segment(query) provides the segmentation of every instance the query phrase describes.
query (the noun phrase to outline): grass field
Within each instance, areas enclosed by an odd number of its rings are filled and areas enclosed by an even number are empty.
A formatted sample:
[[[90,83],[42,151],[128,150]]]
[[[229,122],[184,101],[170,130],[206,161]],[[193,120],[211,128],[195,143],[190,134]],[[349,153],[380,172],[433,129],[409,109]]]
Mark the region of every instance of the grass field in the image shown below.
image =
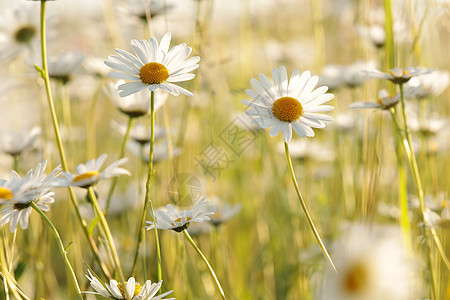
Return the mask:
[[[0,299],[266,299],[385,300],[450,299],[450,272],[449,133],[450,3],[436,0],[374,1],[291,0],[271,1],[178,0],[17,1],[0,1],[0,93],[0,237]]]

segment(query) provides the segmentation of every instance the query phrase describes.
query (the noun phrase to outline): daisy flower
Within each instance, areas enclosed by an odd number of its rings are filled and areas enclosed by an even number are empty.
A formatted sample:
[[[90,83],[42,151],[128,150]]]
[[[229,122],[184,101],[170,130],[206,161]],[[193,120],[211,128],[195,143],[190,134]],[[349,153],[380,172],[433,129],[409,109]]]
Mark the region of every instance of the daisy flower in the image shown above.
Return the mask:
[[[125,9],[128,15],[137,16],[141,21],[147,22],[146,14],[146,10],[149,10],[151,19],[157,16],[162,15],[174,7],[173,3],[167,3],[167,1],[163,0],[151,1],[151,2],[140,0],[134,0],[132,1],[128,1]]]
[[[11,156],[17,156],[33,148],[35,144],[41,133],[41,127],[35,126],[30,129],[30,128],[23,127],[20,131],[12,130],[4,130],[0,131],[0,151],[7,154]]]
[[[408,260],[403,244],[402,235],[398,228],[388,227],[376,227],[372,228],[362,225],[354,225],[346,229],[346,235],[339,240],[336,248],[335,261],[339,274],[332,272],[326,273],[325,286],[320,287],[317,299],[350,300],[374,300],[385,299],[410,300],[415,293],[411,279],[413,275],[413,262]]]
[[[132,140],[127,143],[127,149],[134,155],[140,158],[147,163],[149,162],[150,143],[144,143]],[[168,159],[170,155],[168,145],[166,140],[162,142],[154,145],[153,162],[156,163],[163,160]],[[183,150],[178,147],[172,147],[172,153],[173,157],[179,156]]]
[[[332,64],[325,66],[323,70],[319,79],[319,85],[323,85],[329,87],[330,90],[335,90],[343,86],[346,86],[350,88],[354,88],[363,84],[367,80],[368,76],[364,70],[375,68],[376,64],[372,61],[357,61],[349,65],[342,65]]]
[[[157,296],[155,296],[159,290],[162,284],[162,280],[157,283],[152,283],[149,279],[142,286],[137,282],[136,282],[134,277],[130,277],[127,282],[123,283],[121,282],[119,283],[115,280],[111,280],[109,284],[102,283],[88,270],[89,275],[86,276],[90,282],[91,287],[96,291],[94,292],[83,292],[103,296],[104,298],[115,299],[148,300],[171,300],[176,298],[162,298],[174,292],[172,290],[164,293]]]
[[[10,171],[10,179],[7,181],[0,181],[0,203],[3,207],[1,210],[0,227],[8,223],[10,224],[10,231],[13,232],[16,230],[18,223],[24,231],[28,226],[28,221],[32,208],[29,202],[34,202],[43,211],[49,211],[49,204],[54,203],[54,193],[49,191],[57,185],[58,180],[57,176],[61,173],[61,166],[56,167],[50,174],[45,175],[47,161],[43,161],[38,163],[35,168],[27,172],[26,176],[22,178],[14,171]]]
[[[50,78],[57,80],[64,84],[68,83],[72,79],[72,75],[81,65],[84,59],[84,55],[82,53],[75,51],[63,53],[57,56],[50,56],[48,59],[48,71]],[[38,65],[40,65],[43,59],[39,56],[34,59],[30,59],[29,62],[30,65],[34,66],[36,61],[39,61]]]
[[[239,213],[239,212],[242,208],[242,204],[241,203],[235,204],[237,205],[232,205],[228,203],[223,203],[218,199],[220,198],[215,197],[213,201],[210,203],[209,207],[210,211],[215,213],[210,217],[210,218],[209,222],[213,225],[218,226],[227,221]]]
[[[173,83],[192,79],[196,76],[190,72],[198,68],[198,63],[200,59],[198,56],[188,58],[192,51],[192,48],[188,47],[183,43],[169,49],[171,37],[171,33],[166,33],[161,40],[159,46],[156,39],[152,37],[149,41],[143,40],[132,40],[131,45],[136,55],[120,49],[113,50],[118,54],[109,56],[105,64],[120,72],[112,72],[107,75],[112,78],[128,80],[131,81],[118,86],[120,96],[124,97],[140,91],[146,89],[153,91],[161,89],[176,96],[181,93],[190,96],[194,96],[191,92]]]
[[[381,90],[380,90],[378,94],[378,98],[376,102],[357,102],[351,103],[348,107],[352,109],[380,109],[387,110],[396,105],[400,100],[400,94],[398,93],[394,95],[390,95],[387,90],[383,89]]]
[[[388,91],[384,89],[379,91],[378,96],[377,102],[357,102],[351,103],[348,107],[352,109],[378,109],[387,110],[399,103],[401,99],[401,95],[402,94],[398,93],[394,95],[390,95]],[[415,94],[415,89],[409,89],[404,91],[404,98],[408,98]]]
[[[373,45],[377,48],[382,48],[385,44],[386,39],[386,35],[384,27],[380,24],[374,24],[366,26],[362,25],[356,27],[356,30],[358,34],[362,37],[367,39],[371,41]]]
[[[275,136],[282,132],[284,141],[289,142],[292,137],[292,128],[300,137],[313,137],[314,135],[312,128],[324,128],[326,124],[322,121],[333,121],[332,117],[320,113],[333,110],[332,106],[322,104],[334,98],[334,95],[326,92],[328,88],[325,86],[320,87],[313,91],[319,79],[317,76],[311,76],[310,71],[306,71],[301,74],[298,70],[294,71],[289,81],[287,75],[286,69],[283,65],[280,69],[274,68],[272,73],[273,77],[273,83],[263,74],[258,75],[260,80],[251,79],[251,84],[254,90],[248,89],[245,91],[253,100],[242,100],[242,103],[252,108],[245,112],[254,117],[254,121],[262,128],[266,128],[273,127],[270,131],[270,136]]]
[[[21,4],[11,9],[4,11],[0,17],[2,21],[0,25],[0,59],[5,60],[9,60],[23,53],[32,49],[32,44],[39,39],[39,15],[34,6]]]
[[[431,96],[438,96],[448,87],[450,79],[449,72],[445,71],[434,70],[429,73],[417,76],[413,78],[405,84],[405,90],[412,88],[416,89],[413,95],[414,98],[422,99]]]
[[[150,142],[151,130],[149,126],[144,125],[141,123],[136,122],[133,126],[130,133],[130,138],[134,141],[142,145]],[[127,129],[127,125],[118,123],[113,120],[110,124],[113,128],[121,134],[125,136]],[[154,140],[158,140],[166,136],[165,129],[157,124],[155,124],[155,129]]]
[[[180,232],[188,228],[190,222],[201,222],[210,220],[210,215],[215,214],[207,208],[209,204],[205,199],[207,198],[204,197],[197,202],[196,202],[192,208],[188,210],[181,210],[177,208],[170,204],[167,205],[165,210],[160,209],[155,212],[156,224],[157,229],[168,229]],[[147,224],[146,229],[149,230],[155,228],[155,224],[150,221],[146,221]]]
[[[120,111],[130,117],[138,117],[142,116],[146,114],[150,111],[150,92],[146,90],[124,97],[120,97],[118,91],[118,87],[126,82],[124,80],[120,80],[115,83],[108,83],[106,87],[104,87],[103,91],[107,96]],[[167,100],[168,94],[157,90],[155,94],[155,99],[154,108],[156,112]]]
[[[382,72],[378,70],[373,70],[367,71],[368,76],[378,78],[385,79],[389,80],[395,84],[402,84],[407,82],[414,76],[416,76],[428,73],[432,71],[428,69],[424,69],[406,68],[407,69],[399,68],[394,68],[392,69],[391,69],[387,72]]]
[[[71,173],[67,172],[62,172],[62,174],[65,178],[60,180],[60,186],[76,186],[80,187],[87,188],[95,184],[99,181],[108,178],[115,177],[121,175],[131,175],[130,172],[120,167],[123,164],[129,160],[127,158],[123,158],[114,162],[107,167],[101,172],[100,169],[107,158],[107,154],[103,154],[97,159],[93,159],[89,160],[86,164],[79,164],[76,168],[76,174]]]

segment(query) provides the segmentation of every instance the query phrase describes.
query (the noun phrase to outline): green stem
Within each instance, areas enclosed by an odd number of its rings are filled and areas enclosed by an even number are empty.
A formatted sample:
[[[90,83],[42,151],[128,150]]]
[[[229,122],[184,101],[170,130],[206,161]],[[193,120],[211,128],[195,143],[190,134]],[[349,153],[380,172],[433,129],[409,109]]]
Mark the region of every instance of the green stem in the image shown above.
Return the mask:
[[[39,213],[50,228],[54,235],[57,241],[58,246],[67,268],[72,277],[73,283],[76,289],[77,294],[80,299],[83,299],[79,285],[74,271],[67,256],[67,252],[62,241],[60,236],[57,230],[54,226],[50,220],[45,214],[36,204],[33,200],[32,202],[30,202],[31,207]]]
[[[45,21],[46,1],[41,1],[40,27],[41,43],[42,69],[40,69],[40,74],[44,80],[47,97],[52,120],[53,127],[55,135],[60,157],[62,167],[65,172],[69,171],[64,149],[59,128],[54,102],[50,85],[50,80],[48,72],[46,38]],[[92,237],[89,233],[88,226],[81,214],[76,196],[72,187],[68,187],[70,198],[73,205],[78,219],[82,226],[85,235],[89,242],[90,248],[102,271],[106,277],[111,278],[110,273],[102,261],[99,254],[98,249]]]
[[[386,60],[387,68],[385,69],[391,69],[395,67],[395,53],[394,36],[393,25],[392,12],[391,1],[389,0],[383,0],[385,15],[385,21],[386,43]]]
[[[154,142],[155,115],[154,102],[154,96],[155,92],[153,90],[151,93],[151,110],[150,114],[151,118],[151,132],[150,141],[149,162],[145,193],[144,202],[144,206],[139,226],[138,233],[138,237],[136,245],[135,253],[132,270],[132,277],[135,273],[137,264],[137,260],[141,243],[144,238],[145,230],[144,232],[145,219],[147,214],[148,204],[150,204],[151,214],[152,212],[153,220],[154,224],[156,224],[156,220],[153,207],[152,202],[150,198],[150,187],[154,174],[153,162]],[[160,246],[157,228],[155,226],[155,235],[157,251],[158,269],[158,281],[162,281],[161,255]]]
[[[207,266],[208,269],[220,294],[223,300],[227,299],[226,298],[226,297],[221,286],[219,281],[213,269],[206,258],[202,252],[191,237],[186,229],[183,232],[188,241],[200,256]]]
[[[129,138],[134,119],[133,117],[129,117],[127,128],[125,135],[123,139],[119,154],[119,159],[123,158],[125,154],[125,150],[126,144]],[[115,188],[117,184],[118,177],[114,177],[111,184],[107,197],[105,212],[105,216],[108,213],[111,201],[112,196],[114,192]]]
[[[321,249],[323,254],[335,272],[337,273],[335,266],[331,258],[328,253],[326,248],[322,241],[320,236],[314,224],[306,206],[306,204],[301,194],[295,175],[294,171],[289,152],[289,148],[288,143],[284,142],[285,148],[286,157],[291,178],[299,200],[308,222],[319,245]]]
[[[18,173],[19,171],[18,169],[19,165],[19,155],[13,155],[13,170],[17,171]]]
[[[121,282],[125,282],[125,278],[121,267],[119,258],[114,242],[110,229],[103,212],[100,207],[95,194],[92,186],[88,188],[88,194],[92,204],[95,212],[99,219],[102,228],[106,236],[107,241],[112,254],[115,267],[116,271],[118,274]]]
[[[408,125],[407,120],[404,95],[403,90],[403,85],[399,84],[401,99],[401,112],[403,121],[403,125],[405,136],[404,144],[405,150],[409,163],[415,184],[419,200],[419,204],[421,213],[421,217],[424,227],[424,238],[426,239],[426,243],[428,247],[428,262],[430,271],[430,275],[432,283],[432,291],[433,299],[437,299],[437,290],[434,271],[432,264],[431,244],[427,232],[425,219],[426,207],[424,199],[424,194],[417,163],[414,152],[412,146],[412,142],[410,130]],[[435,231],[433,227],[430,231]],[[442,256],[445,257],[445,254]]]

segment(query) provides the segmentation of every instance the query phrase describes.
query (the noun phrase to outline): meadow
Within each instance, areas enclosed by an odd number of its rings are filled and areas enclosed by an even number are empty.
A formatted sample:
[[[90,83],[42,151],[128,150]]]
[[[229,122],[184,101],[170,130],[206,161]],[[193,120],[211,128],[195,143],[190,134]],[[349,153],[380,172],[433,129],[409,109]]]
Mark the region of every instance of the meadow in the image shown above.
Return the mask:
[[[142,0],[50,1],[0,0],[0,176],[0,299],[155,299],[440,300],[450,299],[450,188],[449,83],[450,57],[450,2],[442,0],[230,0]]]

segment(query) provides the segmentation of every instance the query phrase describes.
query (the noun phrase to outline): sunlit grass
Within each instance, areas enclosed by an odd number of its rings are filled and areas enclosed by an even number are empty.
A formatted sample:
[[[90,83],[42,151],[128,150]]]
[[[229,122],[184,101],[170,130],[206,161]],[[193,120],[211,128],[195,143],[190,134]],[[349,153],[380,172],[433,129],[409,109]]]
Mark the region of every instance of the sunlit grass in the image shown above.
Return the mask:
[[[81,291],[94,291],[85,275],[91,270],[103,284],[133,277],[141,284],[163,280],[160,293],[171,291],[165,298],[188,299],[219,299],[221,287],[225,299],[446,299],[450,297],[449,254],[449,139],[447,127],[450,110],[448,79],[448,5],[435,1],[332,1],[184,1],[80,1],[78,6],[66,1],[46,1],[47,15],[53,18],[46,23],[48,57],[75,50],[84,56],[83,64],[67,71],[63,81],[53,76],[51,68],[46,82],[46,66],[42,64],[39,30],[23,45],[11,39],[12,26],[1,25],[0,57],[4,65],[0,87],[0,187],[7,187],[8,173],[14,169],[22,177],[40,161],[48,160],[46,174],[62,163],[60,152],[63,148],[68,162],[61,167],[75,174],[75,166],[108,153],[105,166],[121,158],[122,151],[129,160],[122,166],[132,174],[101,180],[89,189],[53,187],[55,201],[45,213],[59,234]],[[155,141],[153,172],[148,172],[148,151],[139,156],[129,147],[121,148],[125,136],[111,125],[112,119],[125,127],[133,121],[152,127],[151,113],[133,119],[121,112],[102,90],[112,80],[106,73],[116,71],[103,65],[116,48],[132,52],[130,40],[156,38],[159,42],[166,32],[172,32],[171,47],[185,42],[200,59],[195,78],[178,84],[193,93],[194,97],[168,95],[167,103],[155,111],[155,123],[166,130],[165,137]],[[326,113],[336,119],[315,132],[314,138],[300,138],[295,132],[288,145],[299,193],[294,188],[281,133],[271,138],[268,130],[251,123],[242,99],[252,99],[245,91],[253,88],[249,81],[262,73],[272,79],[272,68],[286,67],[288,76],[297,69],[320,76],[319,86],[328,85],[335,97],[327,103],[335,109]],[[9,222],[0,228],[0,299],[76,299],[76,288],[58,240],[44,219],[33,210],[25,230],[19,225],[12,234]],[[243,206],[234,216],[221,224],[186,222],[195,246],[189,242],[189,237],[171,230],[157,230],[162,262],[158,263],[154,229],[144,231],[144,239],[139,247],[138,234],[146,198],[155,210],[170,204],[187,210],[202,198]],[[380,89],[387,89],[393,96],[400,88],[387,80],[368,78],[368,71],[375,69],[385,72],[394,67],[420,67],[432,70],[428,89],[405,99],[405,115],[401,100],[391,108],[354,110],[347,107],[353,102],[377,102]],[[377,44],[356,27],[378,24],[388,32],[385,46]],[[300,196],[339,274],[334,276],[299,202]],[[16,154],[7,148],[37,131],[31,127],[40,126],[41,134]],[[20,1],[19,10],[27,10],[39,20],[41,1]],[[110,190],[113,194],[104,220],[97,218],[92,206],[95,195],[104,211]],[[0,189],[1,214],[10,203],[7,189]],[[384,295],[381,280],[400,274],[397,285],[388,284]],[[0,20],[8,20],[9,3],[1,1]],[[58,146],[53,124],[60,130],[61,142]],[[88,65],[89,58],[97,58],[100,66]],[[154,222],[150,206],[144,219]],[[384,255],[395,244],[395,257]],[[383,266],[379,274],[372,270],[370,265]],[[404,130],[405,122],[411,130],[411,141]],[[92,294],[82,294],[85,299],[97,299]],[[55,104],[53,119],[48,103]],[[153,3],[146,12],[144,2]],[[325,71],[330,66],[337,76]],[[392,14],[392,22],[382,22]],[[421,208],[420,189],[424,195]],[[354,232],[365,235],[357,239]]]

